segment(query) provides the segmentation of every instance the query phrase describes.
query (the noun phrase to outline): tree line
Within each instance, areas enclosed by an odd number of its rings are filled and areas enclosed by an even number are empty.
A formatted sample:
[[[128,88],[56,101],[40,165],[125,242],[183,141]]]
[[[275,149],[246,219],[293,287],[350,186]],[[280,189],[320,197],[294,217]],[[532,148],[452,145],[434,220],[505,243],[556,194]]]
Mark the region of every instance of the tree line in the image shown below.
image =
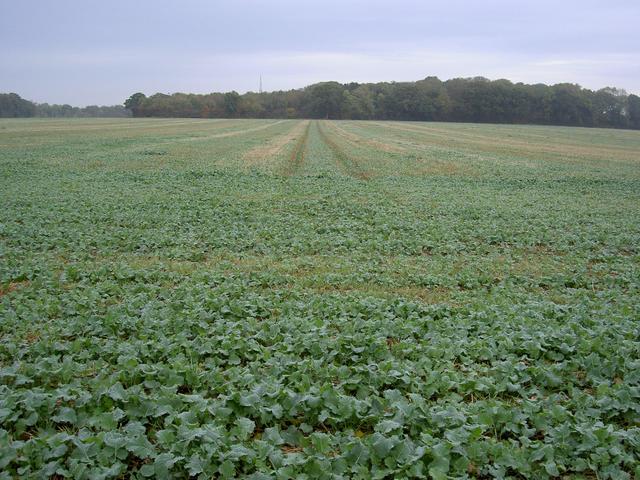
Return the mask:
[[[135,93],[125,101],[124,106],[89,106],[81,108],[68,105],[39,104],[23,99],[15,93],[0,94],[0,117],[153,117],[236,118],[309,118],[441,121],[562,125],[640,129],[640,97],[616,88],[607,87],[596,91],[583,88],[576,84],[564,83],[554,85],[514,83],[504,79],[492,81],[482,77],[453,79],[441,82],[436,76],[413,82],[350,83],[324,82],[293,90],[240,94],[235,92],[200,94],[175,93],[170,95],[161,93],[148,96],[142,93]]]
[[[0,94],[0,118],[39,117],[130,117],[132,112],[121,105],[109,106],[102,106],[92,105],[84,107],[76,107],[66,104],[52,104],[44,103],[38,104],[22,98],[17,93]]]
[[[504,79],[492,81],[482,77],[451,79],[443,82],[435,76],[414,82],[350,83],[324,82],[311,85],[301,89],[260,93],[250,92],[241,95],[236,92],[201,94],[174,93],[170,95],[159,93],[149,96],[136,92],[124,104],[137,117],[257,118],[314,118],[473,122],[562,125],[640,129],[640,97],[615,88],[605,88],[595,91],[583,88],[576,84],[565,83],[553,85],[513,83]]]

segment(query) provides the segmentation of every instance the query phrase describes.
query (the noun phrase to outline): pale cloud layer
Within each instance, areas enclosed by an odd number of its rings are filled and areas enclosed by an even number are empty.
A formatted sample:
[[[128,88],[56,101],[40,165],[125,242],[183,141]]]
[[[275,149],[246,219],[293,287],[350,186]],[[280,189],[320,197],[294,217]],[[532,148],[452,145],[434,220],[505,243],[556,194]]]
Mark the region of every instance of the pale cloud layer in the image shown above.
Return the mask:
[[[505,0],[432,2],[424,1],[325,1],[321,2],[281,1],[115,1],[76,0],[15,2],[0,0],[0,91],[14,91],[34,101],[79,105],[120,103],[133,92],[196,92],[257,90],[260,74],[266,90],[298,88],[318,81],[329,80],[366,82],[416,80],[433,74],[442,78],[481,76],[533,83],[573,82],[595,89],[613,85],[640,94],[640,36],[636,32],[640,19],[639,1],[509,1]]]

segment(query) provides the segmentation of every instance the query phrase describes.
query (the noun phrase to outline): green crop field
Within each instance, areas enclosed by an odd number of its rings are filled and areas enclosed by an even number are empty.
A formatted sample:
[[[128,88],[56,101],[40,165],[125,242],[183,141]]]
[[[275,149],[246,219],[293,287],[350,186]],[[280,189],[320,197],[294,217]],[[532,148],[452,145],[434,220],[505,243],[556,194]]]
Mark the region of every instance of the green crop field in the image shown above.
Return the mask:
[[[0,478],[251,478],[255,479],[424,478],[552,478],[640,479],[640,132],[562,127],[343,121],[149,119],[0,120]]]

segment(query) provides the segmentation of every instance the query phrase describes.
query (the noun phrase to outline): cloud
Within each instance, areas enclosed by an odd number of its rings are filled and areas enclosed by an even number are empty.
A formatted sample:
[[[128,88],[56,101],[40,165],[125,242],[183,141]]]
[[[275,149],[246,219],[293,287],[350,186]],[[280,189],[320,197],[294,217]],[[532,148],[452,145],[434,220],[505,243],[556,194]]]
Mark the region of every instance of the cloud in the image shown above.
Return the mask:
[[[640,36],[636,34],[640,4],[630,0],[612,0],[606,3],[592,0],[517,2],[503,0],[431,2],[399,0],[393,4],[379,0],[304,2],[274,0],[270,2],[186,0],[177,4],[166,0],[128,2],[117,0],[106,3],[71,0],[49,3],[26,0],[6,5],[0,18],[1,66],[0,91],[14,91],[37,101],[80,103],[119,103],[133,91],[141,90],[146,92],[255,90],[262,73],[265,89],[289,89],[324,80],[368,82],[416,80],[432,74],[443,78],[481,76],[533,83],[574,82],[593,89],[614,85],[640,94]]]

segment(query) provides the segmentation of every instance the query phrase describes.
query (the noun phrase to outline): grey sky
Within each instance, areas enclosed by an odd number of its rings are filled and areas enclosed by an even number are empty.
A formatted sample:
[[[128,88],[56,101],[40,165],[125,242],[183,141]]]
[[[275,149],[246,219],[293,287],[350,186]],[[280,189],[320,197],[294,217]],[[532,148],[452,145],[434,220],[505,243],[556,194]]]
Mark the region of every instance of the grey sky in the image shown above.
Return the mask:
[[[132,92],[156,93],[257,90],[261,73],[265,90],[297,88],[322,80],[359,81],[417,80],[433,74],[442,78],[482,76],[534,83],[574,82],[595,89],[613,85],[640,95],[640,1],[636,0],[510,0],[446,0],[436,1],[400,0],[309,1],[277,0],[268,1],[142,0],[0,0],[0,92],[12,91],[34,101],[77,105],[122,103]]]

